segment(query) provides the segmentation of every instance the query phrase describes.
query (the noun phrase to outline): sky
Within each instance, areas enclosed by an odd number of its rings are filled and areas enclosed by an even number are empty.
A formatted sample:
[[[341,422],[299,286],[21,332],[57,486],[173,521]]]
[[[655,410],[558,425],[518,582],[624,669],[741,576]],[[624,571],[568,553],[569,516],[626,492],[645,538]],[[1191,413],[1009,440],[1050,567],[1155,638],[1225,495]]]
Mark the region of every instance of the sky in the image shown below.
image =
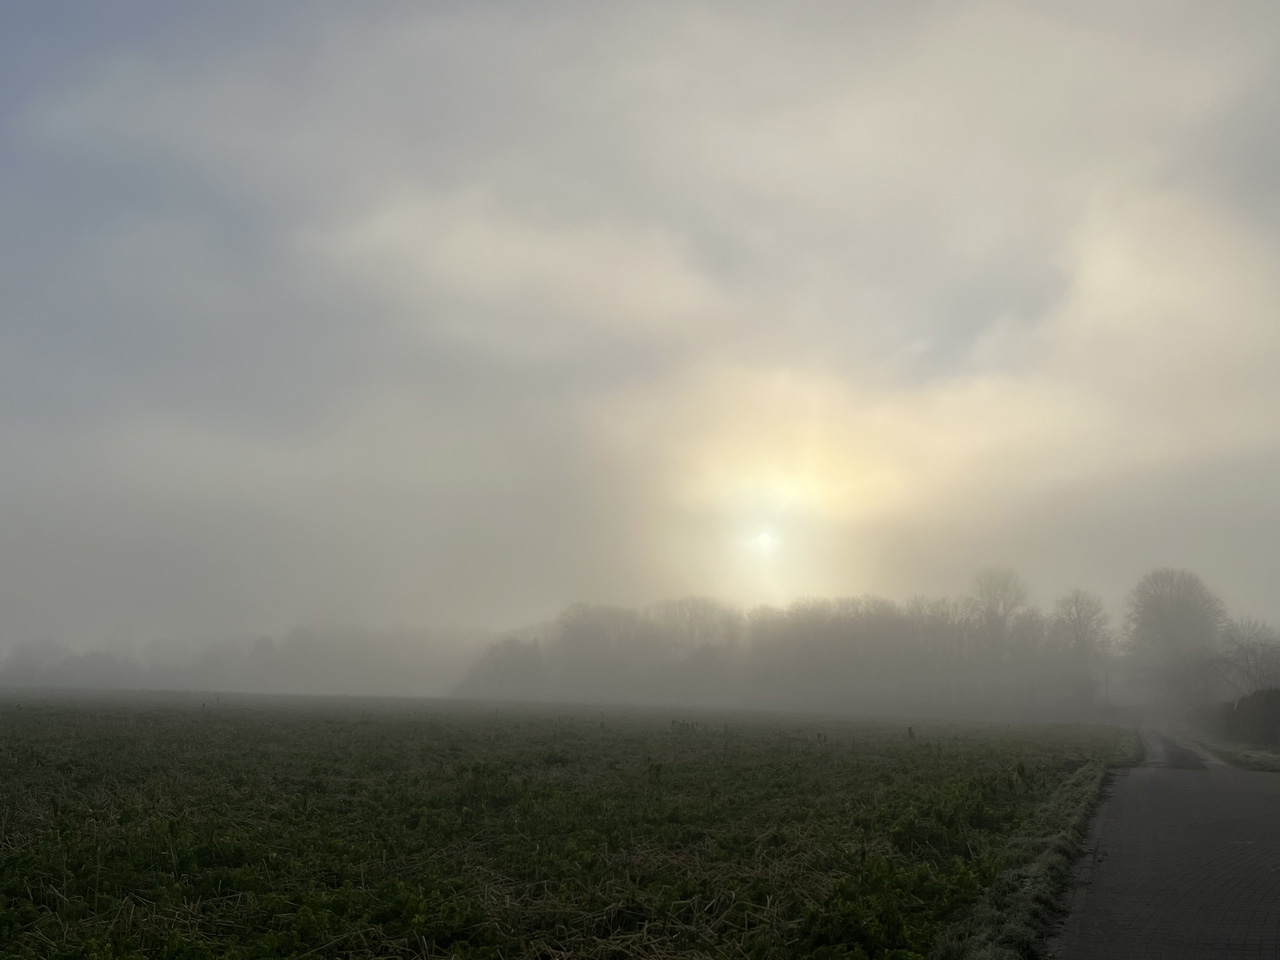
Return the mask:
[[[1113,606],[1153,566],[1196,569],[1236,611],[1280,620],[1280,258],[1280,6],[1267,2],[916,3],[588,2],[170,4],[17,2],[0,10],[0,647],[50,637],[69,644],[277,634],[301,625],[359,624],[382,629],[451,622],[498,628],[544,619],[569,602],[641,604],[694,593],[749,606],[815,595],[962,593],[984,565],[1016,567],[1042,603],[1077,585],[1100,591]]]

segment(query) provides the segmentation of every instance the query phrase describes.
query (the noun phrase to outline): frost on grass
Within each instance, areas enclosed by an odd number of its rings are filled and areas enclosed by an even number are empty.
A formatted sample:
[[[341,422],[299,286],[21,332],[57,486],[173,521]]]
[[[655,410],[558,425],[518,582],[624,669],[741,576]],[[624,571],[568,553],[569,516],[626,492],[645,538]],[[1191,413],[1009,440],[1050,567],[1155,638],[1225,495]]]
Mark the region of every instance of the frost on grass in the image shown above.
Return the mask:
[[[1072,834],[1125,735],[1112,728],[899,723],[579,708],[488,708],[414,704],[398,707],[246,705],[46,703],[0,704],[0,885],[0,955],[34,957],[738,957],[897,958],[1017,954],[1032,950],[1072,849]]]

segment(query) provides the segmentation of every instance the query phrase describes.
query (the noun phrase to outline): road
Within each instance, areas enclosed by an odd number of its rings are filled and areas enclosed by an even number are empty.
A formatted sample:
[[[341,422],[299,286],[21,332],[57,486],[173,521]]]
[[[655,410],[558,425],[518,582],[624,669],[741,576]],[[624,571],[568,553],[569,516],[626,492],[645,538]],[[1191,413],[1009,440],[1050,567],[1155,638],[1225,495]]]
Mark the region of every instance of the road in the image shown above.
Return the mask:
[[[1083,861],[1069,916],[1050,949],[1051,956],[1064,960],[1113,960],[1139,958],[1218,960],[1280,958],[1280,774],[1245,771],[1229,767],[1190,741],[1152,731],[1143,733],[1148,758],[1142,766],[1117,775],[1099,812],[1089,850]]]

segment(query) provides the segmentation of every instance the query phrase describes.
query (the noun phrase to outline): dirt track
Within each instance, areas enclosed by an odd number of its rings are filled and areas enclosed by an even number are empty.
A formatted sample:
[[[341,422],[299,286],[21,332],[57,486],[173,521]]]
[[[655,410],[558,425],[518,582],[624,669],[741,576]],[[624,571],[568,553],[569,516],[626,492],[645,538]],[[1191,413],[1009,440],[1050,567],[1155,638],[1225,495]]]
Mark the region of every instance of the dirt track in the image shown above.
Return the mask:
[[[1244,771],[1226,766],[1189,741],[1170,740],[1155,732],[1144,734],[1148,762],[1116,777],[1098,817],[1091,849],[1083,864],[1070,915],[1050,952],[1062,960],[1100,960],[1114,958],[1280,958],[1280,774]]]

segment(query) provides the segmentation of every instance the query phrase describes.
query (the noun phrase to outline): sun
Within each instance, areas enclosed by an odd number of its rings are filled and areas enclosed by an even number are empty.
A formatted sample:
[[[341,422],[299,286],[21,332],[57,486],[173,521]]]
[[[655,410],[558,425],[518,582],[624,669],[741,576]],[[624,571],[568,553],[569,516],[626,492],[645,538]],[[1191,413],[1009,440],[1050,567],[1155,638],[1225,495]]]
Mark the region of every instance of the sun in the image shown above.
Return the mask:
[[[760,533],[756,539],[757,545],[764,550],[768,550],[772,545],[774,541],[772,534],[767,531]]]

